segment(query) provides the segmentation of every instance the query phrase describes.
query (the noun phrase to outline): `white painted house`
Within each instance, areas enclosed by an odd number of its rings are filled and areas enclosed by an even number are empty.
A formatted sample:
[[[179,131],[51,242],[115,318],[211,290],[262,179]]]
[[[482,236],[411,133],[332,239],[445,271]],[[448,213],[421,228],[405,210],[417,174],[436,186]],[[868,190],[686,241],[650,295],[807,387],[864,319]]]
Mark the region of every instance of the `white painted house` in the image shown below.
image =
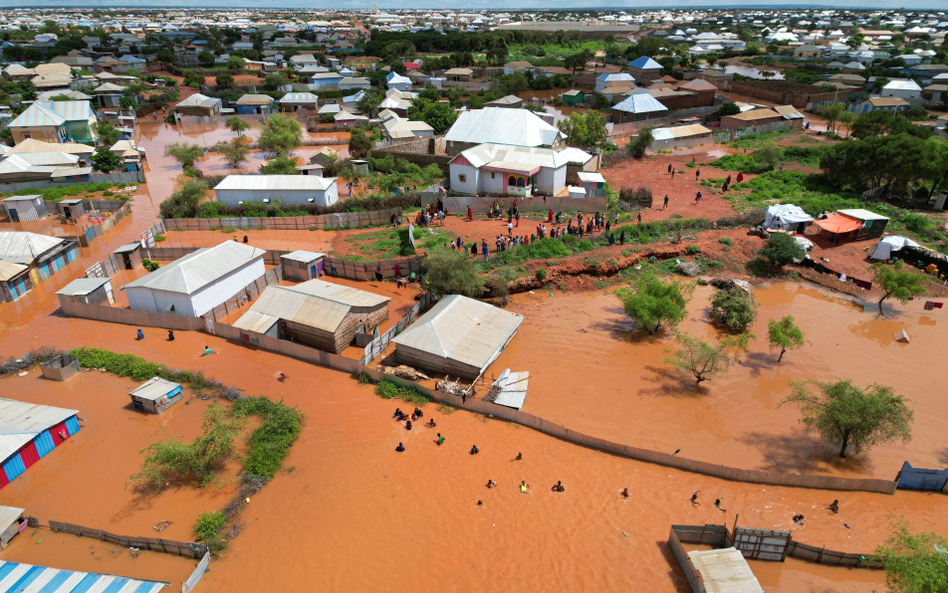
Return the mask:
[[[462,151],[449,162],[451,190],[461,194],[473,195],[488,194],[527,197],[537,194],[557,195],[565,190],[568,159],[560,152],[549,148],[487,143]]]
[[[412,88],[412,82],[410,78],[401,75],[395,72],[390,72],[386,78],[388,89],[396,89],[402,91],[410,91]]]
[[[237,205],[247,202],[255,202],[270,203],[278,199],[282,204],[314,204],[322,206],[330,206],[338,200],[338,191],[335,177],[327,177],[304,175],[276,175],[232,174],[223,179],[214,189],[218,202],[230,205]]]
[[[214,247],[200,249],[160,268],[155,271],[124,286],[131,310],[160,313],[189,317],[199,317],[244,291],[246,287],[266,273],[263,259],[265,250],[232,241],[227,241]]]
[[[920,101],[922,89],[914,80],[893,80],[886,84],[881,90],[880,95],[883,97],[897,97],[905,99],[911,102],[913,100]]]

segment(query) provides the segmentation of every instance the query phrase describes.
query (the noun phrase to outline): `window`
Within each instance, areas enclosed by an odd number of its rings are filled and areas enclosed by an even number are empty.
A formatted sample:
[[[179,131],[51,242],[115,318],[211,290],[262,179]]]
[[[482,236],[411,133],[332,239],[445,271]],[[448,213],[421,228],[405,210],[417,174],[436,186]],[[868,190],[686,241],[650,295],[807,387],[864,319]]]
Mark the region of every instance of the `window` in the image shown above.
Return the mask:
[[[508,185],[511,186],[516,186],[516,179],[515,177],[511,175],[508,179]]]
[[[495,173],[493,172],[491,172],[491,179],[494,179],[495,177]]]
[[[521,187],[525,187],[526,183],[526,182],[525,178],[521,177],[517,179],[517,186],[523,188]]]
[[[462,183],[466,182],[466,175],[464,174],[460,174],[458,178],[460,180],[458,181]]]

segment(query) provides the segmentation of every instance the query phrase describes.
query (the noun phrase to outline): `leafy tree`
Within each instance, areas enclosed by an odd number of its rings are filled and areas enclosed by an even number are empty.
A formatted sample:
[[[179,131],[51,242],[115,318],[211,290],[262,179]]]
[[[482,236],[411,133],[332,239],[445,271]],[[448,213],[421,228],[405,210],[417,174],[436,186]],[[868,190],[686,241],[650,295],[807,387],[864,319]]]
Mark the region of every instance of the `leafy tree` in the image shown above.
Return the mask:
[[[280,87],[290,83],[289,79],[285,74],[278,72],[267,74],[264,80],[264,88],[268,90],[276,90]]]
[[[772,266],[779,268],[794,262],[803,258],[805,254],[804,250],[796,241],[793,236],[783,233],[775,233],[770,235],[764,247],[760,250],[760,254],[768,260]]]
[[[948,550],[948,539],[930,532],[912,533],[903,517],[894,520],[893,531],[883,544],[876,549],[876,555],[881,558],[885,569],[887,590],[891,593],[940,593],[948,590],[948,562],[945,557],[945,550]]]
[[[743,333],[753,324],[757,317],[757,304],[752,294],[737,286],[718,291],[711,300],[711,309],[710,314],[711,318],[723,324],[733,331]]]
[[[754,158],[759,162],[767,165],[771,169],[775,168],[776,164],[780,161],[783,155],[782,149],[773,143],[769,143],[758,150],[754,152]]]
[[[174,50],[170,48],[166,47],[159,50],[156,54],[156,60],[163,63],[167,65],[172,65],[178,62],[178,57]]]
[[[725,102],[713,115],[713,119],[719,119],[723,117],[732,115],[736,115],[740,113],[740,109],[735,103],[731,102]]]
[[[883,291],[883,295],[878,302],[879,315],[884,316],[882,305],[884,301],[890,297],[894,297],[903,304],[913,297],[923,294],[925,290],[924,279],[918,274],[904,268],[902,260],[898,260],[892,266],[882,262],[871,265],[875,281]]]
[[[929,191],[929,198],[935,195],[948,180],[948,142],[933,136],[925,141],[925,155],[924,159],[926,166],[924,173],[924,178],[931,181],[932,185]],[[948,100],[948,93],[946,93],[946,100]]]
[[[439,102],[434,102],[419,98],[413,101],[409,109],[409,119],[416,121],[423,121],[431,126],[434,130],[435,134],[443,134],[453,125],[458,116],[457,112],[447,104]]]
[[[230,74],[225,72],[215,76],[215,83],[218,88],[228,89],[234,87],[235,81],[234,77]]]
[[[691,295],[692,286],[675,281],[664,282],[652,273],[646,272],[639,275],[630,287],[617,290],[615,294],[622,303],[626,314],[641,328],[653,335],[663,324],[673,328],[687,317],[686,305]]]
[[[204,84],[204,76],[199,74],[193,70],[187,69],[182,73],[184,85],[192,87],[197,88]]]
[[[714,344],[710,344],[687,334],[676,333],[675,337],[678,344],[678,349],[670,352],[670,356],[664,360],[681,374],[687,376],[692,376],[698,386],[702,381],[710,380],[726,372],[734,362],[738,360],[741,350],[746,349],[748,342],[753,336],[749,334],[728,337]]]
[[[507,95],[518,95],[530,88],[529,82],[526,76],[523,72],[514,72],[513,74],[502,76],[499,82],[501,91]]]
[[[360,129],[354,129],[350,135],[348,146],[349,152],[352,157],[361,158],[367,155],[374,145],[370,137],[369,137]]]
[[[277,114],[270,117],[268,122],[264,127],[256,146],[265,152],[275,153],[280,156],[286,156],[294,149],[301,145],[302,129],[297,121],[286,116]]]
[[[478,276],[475,266],[474,260],[464,252],[445,248],[437,248],[426,254],[422,265],[426,271],[422,281],[424,288],[437,296],[452,294],[459,294],[471,297],[478,297],[483,294],[484,280]]]
[[[559,129],[566,134],[568,144],[585,148],[597,146],[605,141],[607,136],[606,121],[605,116],[592,111],[590,111],[583,115],[573,112],[568,119],[561,120],[558,124]]]
[[[261,166],[260,170],[261,174],[270,175],[296,175],[301,173],[296,169],[297,163],[297,159],[284,156],[278,156]]]
[[[902,396],[897,396],[890,387],[873,384],[864,390],[855,386],[848,380],[838,380],[834,382],[792,382],[793,393],[779,404],[791,403],[799,405],[803,415],[800,421],[809,429],[817,432],[826,443],[839,447],[839,457],[844,459],[850,446],[858,453],[875,445],[897,439],[907,443],[911,438],[911,425],[913,413]],[[819,393],[813,394],[810,389],[811,385],[818,387]]]
[[[237,115],[229,116],[225,121],[225,126],[240,137],[244,131],[250,128],[250,124],[246,122]]]
[[[189,180],[178,190],[172,193],[170,197],[161,203],[160,208],[160,213],[163,218],[193,218],[197,211],[199,205],[209,188],[207,182],[196,180]]]
[[[820,106],[816,112],[827,120],[827,128],[828,132],[833,132],[836,122],[838,122],[841,114],[847,108],[842,104],[838,102]]]
[[[822,154],[820,164],[828,179],[839,187],[860,191],[867,188],[884,187],[883,198],[893,189],[901,190],[925,175],[927,168],[927,163],[925,159],[926,143],[922,138],[906,133],[897,133],[881,136],[870,136],[833,145]]]
[[[206,153],[203,148],[196,144],[184,143],[173,143],[166,146],[165,151],[165,155],[174,159],[182,165],[186,169],[193,167],[195,161]]]
[[[781,349],[777,362],[781,362],[782,358],[786,351],[799,348],[804,345],[804,336],[800,328],[796,326],[794,318],[788,315],[779,320],[769,320],[768,325],[768,340],[771,349]]]
[[[246,62],[244,58],[235,55],[231,55],[227,60],[227,68],[230,70],[243,70],[245,66]]]
[[[626,146],[629,148],[631,156],[636,159],[640,159],[644,157],[648,149],[652,144],[654,139],[651,127],[646,127],[638,130],[638,133],[632,141]]]
[[[207,50],[203,50],[198,53],[197,60],[203,65],[208,67],[213,65],[215,61],[215,57],[213,53]]]
[[[848,110],[845,110],[840,113],[839,118],[840,123],[847,127],[847,133],[846,138],[850,137],[852,130],[852,126],[856,120],[857,116],[853,112]]]
[[[585,70],[586,61],[586,57],[582,52],[574,54],[564,57],[564,67],[571,70],[575,76],[577,70]]]
[[[91,164],[93,169],[104,173],[109,173],[114,170],[119,169],[122,165],[122,158],[105,146],[100,146],[90,158]]]
[[[215,151],[219,152],[222,158],[227,161],[232,168],[239,168],[241,163],[245,162],[250,149],[243,145],[239,137],[235,137],[229,142],[225,141],[221,141],[215,144],[213,148]]]
[[[104,146],[111,147],[121,138],[121,133],[109,120],[99,120],[91,126],[100,144]]]
[[[366,90],[356,103],[362,113],[369,115],[377,109],[382,100],[382,98],[376,93]]]

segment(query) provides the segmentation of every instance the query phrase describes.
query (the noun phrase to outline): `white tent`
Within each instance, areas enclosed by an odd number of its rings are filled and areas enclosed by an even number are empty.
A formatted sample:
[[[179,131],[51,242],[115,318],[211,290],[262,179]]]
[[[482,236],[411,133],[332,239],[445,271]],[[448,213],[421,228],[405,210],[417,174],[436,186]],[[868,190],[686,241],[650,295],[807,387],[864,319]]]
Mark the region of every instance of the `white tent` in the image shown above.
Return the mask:
[[[919,247],[919,244],[908,238],[896,235],[883,238],[875,247],[871,253],[869,258],[877,260],[887,260],[891,258],[893,252],[899,251],[906,246],[911,247]]]
[[[808,223],[813,221],[814,219],[799,207],[791,204],[780,204],[768,206],[763,224],[764,228],[794,231],[803,231]]]

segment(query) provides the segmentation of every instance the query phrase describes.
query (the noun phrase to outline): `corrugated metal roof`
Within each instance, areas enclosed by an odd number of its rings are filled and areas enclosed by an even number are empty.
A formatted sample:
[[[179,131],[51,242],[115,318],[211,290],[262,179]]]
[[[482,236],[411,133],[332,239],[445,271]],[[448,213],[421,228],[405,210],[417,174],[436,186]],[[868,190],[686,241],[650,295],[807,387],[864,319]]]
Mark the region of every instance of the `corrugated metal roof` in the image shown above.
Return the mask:
[[[180,388],[181,384],[172,382],[156,376],[141,385],[128,394],[139,398],[154,401],[166,396],[171,392]]]
[[[917,91],[922,91],[921,87],[913,80],[894,80],[886,84],[883,88],[883,90],[894,90]]]
[[[432,308],[393,340],[398,345],[403,345],[441,357],[454,360],[477,367],[483,371],[499,354],[512,337],[523,320],[522,316],[461,295],[449,295],[444,297]]]
[[[653,137],[657,140],[661,140],[696,137],[712,134],[712,130],[700,124],[690,124],[690,125],[667,127],[653,129]]]
[[[336,178],[326,178],[317,176],[301,175],[265,175],[243,174],[232,174],[223,179],[213,190],[276,191],[324,191],[330,187],[336,182]]]
[[[37,435],[55,425],[60,423],[77,414],[78,410],[73,410],[0,398],[0,461],[5,460],[22,446],[34,439]]]
[[[838,210],[837,212],[846,216],[860,220],[866,221],[869,220],[890,220],[886,217],[864,209],[845,209],[843,210]]]
[[[321,253],[302,250],[297,250],[282,256],[283,259],[305,263],[309,263],[326,255]],[[313,165],[317,167],[320,165]]]
[[[647,56],[641,56],[635,60],[628,63],[629,68],[635,68],[644,70],[647,69],[660,69],[663,67],[658,62],[651,58]]]
[[[614,110],[638,114],[644,113],[661,112],[669,111],[666,107],[656,99],[647,91],[641,92],[634,92],[620,102],[613,106]]]
[[[587,162],[592,158],[592,155],[581,149],[576,147],[567,147],[559,151],[559,155],[571,163],[585,164]]]
[[[19,563],[0,561],[0,593],[34,593],[41,590],[45,592],[51,583],[56,583],[51,590],[57,593],[102,593],[106,591],[113,593],[157,593],[171,583],[163,582],[138,580],[124,577],[51,568]]]
[[[491,166],[500,167],[507,165],[519,164],[530,170],[536,167],[558,168],[568,163],[564,155],[549,148],[529,146],[520,146],[489,143],[485,143],[463,151],[460,154],[475,167]]]
[[[21,517],[25,511],[25,509],[16,507],[4,506],[0,506],[0,533],[4,532],[8,528]]]
[[[702,583],[708,593],[763,593],[763,589],[740,551],[732,547],[723,549],[707,550],[699,550],[688,552],[689,557],[701,577]]]
[[[222,102],[222,100],[218,98],[209,97],[199,93],[190,96],[177,104],[176,107],[201,107],[209,109]]]
[[[494,400],[494,403],[517,409],[522,409],[528,389],[529,372],[510,372],[510,369],[505,369],[499,378],[494,382],[494,386],[499,387],[501,390]]]
[[[47,105],[67,121],[87,121],[95,114],[89,101],[53,101]],[[120,93],[124,88],[119,87]]]
[[[387,303],[391,299],[380,295],[350,287],[315,279],[293,286],[269,286],[251,307],[233,326],[253,331],[255,327],[271,327],[274,320],[283,319],[327,331],[334,332],[353,308],[374,308]]]
[[[27,265],[31,264],[35,258],[65,243],[65,239],[27,232],[11,231],[0,231],[0,260]]]
[[[238,99],[237,104],[240,105],[271,105],[274,101],[274,99],[268,95],[258,94],[244,94]]]
[[[54,294],[60,295],[73,296],[87,295],[91,293],[110,282],[110,278],[80,278],[72,281]]]
[[[280,103],[316,103],[318,99],[317,95],[307,92],[288,92],[280,99]]]
[[[124,286],[123,290],[127,288],[141,287],[185,294],[191,294],[237,269],[258,258],[262,258],[266,251],[232,241],[226,241],[217,246],[198,250],[162,267],[155,271]]]
[[[63,125],[66,119],[49,107],[41,103],[33,103],[12,122],[8,127],[37,127],[56,126]]]
[[[469,143],[496,143],[526,146],[551,146],[563,135],[557,128],[549,124],[529,110],[494,107],[485,107],[484,109],[462,112],[445,136],[446,141]]]
[[[39,153],[44,152],[56,152],[83,155],[91,155],[95,151],[94,147],[78,143],[52,143],[30,138],[22,141],[8,151],[8,154]]]
[[[0,261],[0,281],[7,281],[29,269],[28,266],[9,262]]]

